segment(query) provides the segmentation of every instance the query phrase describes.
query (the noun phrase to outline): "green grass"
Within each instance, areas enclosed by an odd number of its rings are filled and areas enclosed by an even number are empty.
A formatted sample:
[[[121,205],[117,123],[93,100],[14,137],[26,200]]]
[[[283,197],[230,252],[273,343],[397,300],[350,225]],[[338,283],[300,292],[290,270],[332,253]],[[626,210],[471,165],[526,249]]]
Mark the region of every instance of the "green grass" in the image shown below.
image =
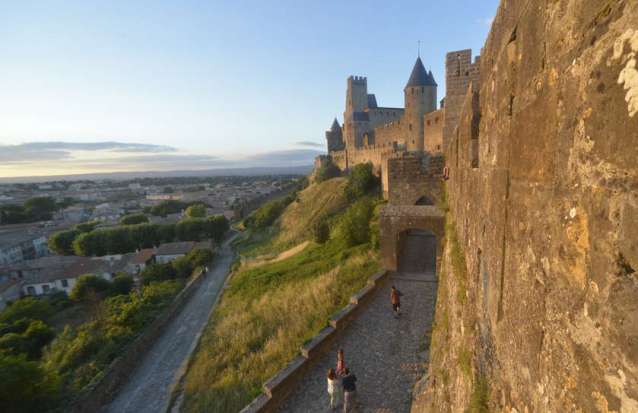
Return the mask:
[[[464,253],[457,236],[454,222],[448,214],[446,221],[446,238],[450,244],[450,256],[453,268],[453,272],[457,281],[457,300],[459,304],[464,305],[467,297],[467,268]]]
[[[489,413],[489,386],[486,378],[482,376],[479,376],[473,385],[472,393],[471,393],[469,405],[465,411],[465,413]]]
[[[471,360],[472,356],[471,352],[466,349],[461,349],[459,353],[457,361],[460,369],[468,378],[472,378],[472,373]]]
[[[327,325],[329,317],[347,303],[351,295],[365,285],[368,277],[380,269],[376,253],[369,243],[347,248],[340,239],[333,239],[322,245],[311,243],[300,252],[280,261],[263,263],[258,266],[244,266],[236,269],[222,298],[204,332],[185,379],[183,412],[222,412],[239,411],[261,392],[261,385],[299,353],[299,348]],[[309,187],[300,193],[300,201],[290,204],[272,229],[255,233],[247,233],[235,246],[244,257],[273,256],[311,238],[311,224],[320,219],[336,219],[344,213],[348,204],[343,198],[343,179],[338,178]]]

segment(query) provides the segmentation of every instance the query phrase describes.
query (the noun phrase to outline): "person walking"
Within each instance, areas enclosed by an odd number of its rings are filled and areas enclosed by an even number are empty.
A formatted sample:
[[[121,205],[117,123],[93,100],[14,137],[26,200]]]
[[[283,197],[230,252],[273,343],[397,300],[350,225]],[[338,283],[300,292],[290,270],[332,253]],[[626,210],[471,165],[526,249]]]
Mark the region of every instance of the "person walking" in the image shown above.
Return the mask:
[[[350,412],[355,407],[356,403],[356,385],[357,377],[346,368],[344,377],[342,379],[342,386],[344,394],[343,412],[346,413]]]
[[[400,316],[400,297],[404,295],[393,285],[391,288],[391,294],[390,296],[393,310],[395,314],[395,318]]]
[[[340,390],[341,384],[336,374],[334,369],[330,368],[327,375],[327,389],[330,399],[330,409],[334,411],[339,403],[340,395],[341,391]]]
[[[345,368],[344,352],[342,348],[337,351],[337,355],[336,374],[339,376],[343,376],[345,373],[346,366]]]

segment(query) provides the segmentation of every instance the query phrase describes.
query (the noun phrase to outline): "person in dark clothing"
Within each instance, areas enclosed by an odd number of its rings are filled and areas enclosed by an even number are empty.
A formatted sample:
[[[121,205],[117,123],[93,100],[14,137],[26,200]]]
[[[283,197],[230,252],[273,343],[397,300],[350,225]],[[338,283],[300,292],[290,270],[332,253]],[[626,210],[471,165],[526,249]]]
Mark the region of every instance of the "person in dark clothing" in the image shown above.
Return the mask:
[[[346,368],[345,371],[345,375],[342,379],[342,384],[344,395],[344,413],[347,413],[352,410],[356,403],[355,399],[356,393],[356,385],[357,377]]]
[[[391,299],[392,307],[396,317],[400,316],[400,298],[403,294],[393,285],[391,288]]]

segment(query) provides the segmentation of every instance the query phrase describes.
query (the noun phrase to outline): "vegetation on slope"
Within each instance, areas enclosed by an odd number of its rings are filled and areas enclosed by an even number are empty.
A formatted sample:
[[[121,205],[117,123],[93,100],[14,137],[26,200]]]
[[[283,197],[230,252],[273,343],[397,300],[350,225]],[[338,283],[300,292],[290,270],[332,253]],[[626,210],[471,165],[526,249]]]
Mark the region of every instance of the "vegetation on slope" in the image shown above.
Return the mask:
[[[194,356],[184,384],[184,410],[190,412],[218,412],[239,411],[261,392],[261,385],[294,357],[302,344],[327,325],[328,318],[347,303],[350,296],[364,285],[368,277],[379,269],[376,252],[372,245],[376,206],[379,202],[372,186],[358,193],[358,197],[349,204],[346,188],[356,186],[351,179],[337,178],[309,186],[288,205],[273,226],[259,230],[251,229],[236,246],[242,256],[256,257],[265,256],[273,257],[290,246],[308,242],[308,246],[296,254],[281,260],[267,261],[258,266],[244,265],[235,270],[229,284],[204,333],[199,347]],[[330,235],[321,243],[314,242],[312,229],[320,222],[327,222]]]

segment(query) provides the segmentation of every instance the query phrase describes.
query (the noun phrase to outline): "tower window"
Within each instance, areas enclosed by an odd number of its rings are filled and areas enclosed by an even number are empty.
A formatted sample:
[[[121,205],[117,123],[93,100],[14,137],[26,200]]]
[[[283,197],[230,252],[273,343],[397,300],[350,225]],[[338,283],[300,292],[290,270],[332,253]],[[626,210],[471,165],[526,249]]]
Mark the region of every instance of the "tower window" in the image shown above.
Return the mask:
[[[412,124],[409,124],[409,129],[411,132],[412,128]]]
[[[424,87],[421,87],[421,91],[423,94],[424,90]]]

